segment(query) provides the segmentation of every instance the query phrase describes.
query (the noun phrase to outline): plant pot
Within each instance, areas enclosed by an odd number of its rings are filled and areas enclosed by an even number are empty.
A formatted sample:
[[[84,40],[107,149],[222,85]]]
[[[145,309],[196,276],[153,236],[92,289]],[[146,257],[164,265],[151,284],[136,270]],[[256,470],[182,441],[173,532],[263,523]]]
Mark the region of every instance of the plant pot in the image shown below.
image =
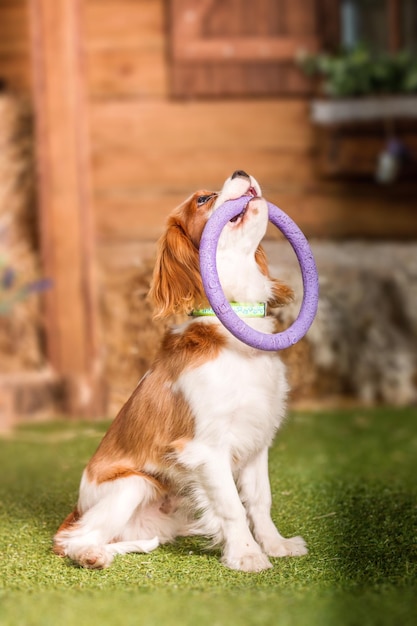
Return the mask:
[[[313,122],[319,125],[334,125],[347,123],[370,122],[374,122],[395,119],[402,119],[400,120],[412,119],[417,120],[417,96],[400,95],[396,96],[356,97],[336,99],[316,99],[311,102],[311,118]]]

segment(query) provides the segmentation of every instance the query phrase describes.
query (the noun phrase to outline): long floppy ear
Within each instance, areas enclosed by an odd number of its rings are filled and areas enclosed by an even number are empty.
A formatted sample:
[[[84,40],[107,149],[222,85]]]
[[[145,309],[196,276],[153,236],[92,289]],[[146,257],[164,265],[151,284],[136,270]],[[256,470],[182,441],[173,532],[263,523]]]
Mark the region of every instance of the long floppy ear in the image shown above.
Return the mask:
[[[271,294],[268,303],[271,307],[279,307],[288,304],[294,300],[294,293],[292,289],[284,283],[270,276],[269,271],[267,257],[265,252],[261,245],[259,245],[255,253],[255,259],[261,271],[269,280],[271,284]]]
[[[205,300],[204,291],[200,274],[199,259],[199,252],[187,235],[179,220],[173,216],[169,221],[167,231],[161,238],[158,245],[158,250],[149,297],[155,307],[154,318],[163,318],[176,313],[189,313],[195,305]]]

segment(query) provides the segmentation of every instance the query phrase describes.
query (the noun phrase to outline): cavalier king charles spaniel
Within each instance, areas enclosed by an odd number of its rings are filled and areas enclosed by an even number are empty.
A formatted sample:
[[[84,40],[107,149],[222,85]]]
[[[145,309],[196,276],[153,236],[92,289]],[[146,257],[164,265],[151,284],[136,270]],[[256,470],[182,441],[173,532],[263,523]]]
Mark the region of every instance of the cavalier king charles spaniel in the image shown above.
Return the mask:
[[[290,302],[293,294],[290,288],[270,276],[265,253],[260,244],[268,226],[268,209],[257,180],[242,171],[235,171],[219,192],[197,191],[170,215],[165,233],[161,237],[149,296],[155,307],[155,316],[160,319],[175,315],[177,323],[166,331],[151,369],[146,373],[118,414],[83,473],[77,506],[61,525],[54,538],[54,551],[87,568],[104,568],[109,566],[115,555],[133,552],[149,552],[179,536],[204,535],[221,547],[223,564],[230,568],[247,572],[258,572],[272,567],[269,557],[299,556],[308,553],[302,537],[283,538],[270,517],[271,495],[268,474],[268,449],[284,417],[288,390],[284,366],[277,353],[261,351],[248,346],[232,336],[209,310],[199,270],[199,243],[206,221],[225,201],[245,195],[252,196],[245,209],[228,223],[221,233],[217,251],[218,273],[225,295],[250,326],[263,332],[275,332],[274,317],[258,312]]]

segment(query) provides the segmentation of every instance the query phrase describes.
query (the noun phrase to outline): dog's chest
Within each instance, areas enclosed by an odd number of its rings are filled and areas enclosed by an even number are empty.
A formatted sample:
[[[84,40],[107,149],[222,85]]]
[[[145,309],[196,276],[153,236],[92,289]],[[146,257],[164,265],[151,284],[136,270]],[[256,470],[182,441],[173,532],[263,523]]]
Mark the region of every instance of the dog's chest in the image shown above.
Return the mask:
[[[248,457],[256,451],[270,444],[275,432],[284,416],[287,388],[284,366],[276,355],[258,352],[253,356],[246,356],[233,350],[226,349],[215,359],[182,374],[177,384],[187,400],[195,418],[195,439],[210,446],[227,448],[233,456],[240,458]]]

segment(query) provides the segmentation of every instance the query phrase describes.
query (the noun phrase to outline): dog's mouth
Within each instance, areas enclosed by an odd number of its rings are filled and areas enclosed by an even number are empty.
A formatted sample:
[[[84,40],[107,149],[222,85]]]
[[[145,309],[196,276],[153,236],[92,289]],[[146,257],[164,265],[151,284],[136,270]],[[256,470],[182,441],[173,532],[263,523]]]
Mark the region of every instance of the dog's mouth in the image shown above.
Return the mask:
[[[243,218],[246,213],[248,205],[250,200],[248,200],[248,202],[240,213],[231,219],[230,222],[231,222],[235,223]],[[257,193],[255,189],[251,186],[245,194],[246,195],[253,197],[251,198],[257,197]]]

